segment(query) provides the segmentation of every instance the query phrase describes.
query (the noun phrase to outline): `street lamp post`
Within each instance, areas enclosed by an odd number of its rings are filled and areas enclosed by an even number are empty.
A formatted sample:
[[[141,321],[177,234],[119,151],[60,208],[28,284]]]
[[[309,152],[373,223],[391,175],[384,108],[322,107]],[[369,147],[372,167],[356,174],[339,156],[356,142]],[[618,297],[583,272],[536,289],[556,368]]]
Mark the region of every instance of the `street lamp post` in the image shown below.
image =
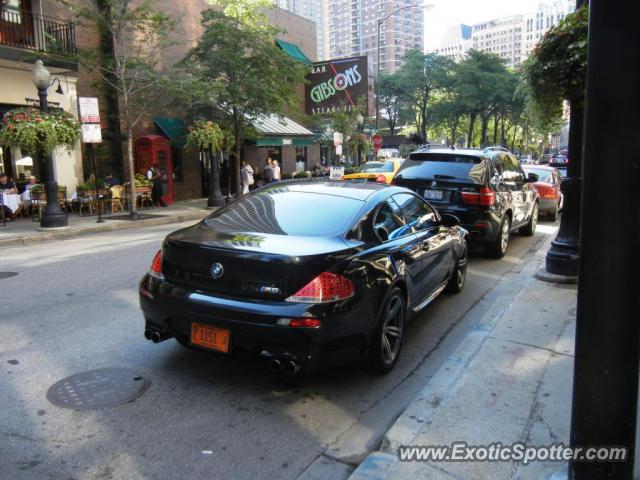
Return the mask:
[[[58,198],[58,185],[55,178],[55,169],[53,159],[50,152],[43,152],[43,162],[46,166],[46,179],[45,183],[46,199],[46,207],[40,223],[41,228],[62,228],[68,226],[68,216],[61,210]],[[55,81],[51,82],[51,76],[41,60],[37,60],[32,71],[32,80],[38,91],[39,103],[40,112],[48,113],[48,95],[47,90]],[[58,93],[63,92],[59,84]]]
[[[379,128],[379,87],[380,65],[380,43],[381,25],[394,14],[407,9],[413,8],[428,9],[434,6],[430,4],[428,5],[408,5],[397,8],[385,16],[377,19],[377,51],[376,74],[376,82],[375,87],[376,99],[375,103],[376,107],[376,114],[375,127],[377,132]]]
[[[215,158],[211,147],[208,152],[210,160],[210,193],[207,202],[207,207],[219,207],[224,206],[226,202],[224,197],[221,192],[220,185],[220,181],[218,167],[218,158]],[[219,152],[220,159],[222,159],[222,151]]]
[[[359,112],[356,118],[356,119],[358,127],[357,126],[358,133],[357,156],[357,165],[359,166],[361,163],[361,142],[364,124],[364,116],[360,113]]]

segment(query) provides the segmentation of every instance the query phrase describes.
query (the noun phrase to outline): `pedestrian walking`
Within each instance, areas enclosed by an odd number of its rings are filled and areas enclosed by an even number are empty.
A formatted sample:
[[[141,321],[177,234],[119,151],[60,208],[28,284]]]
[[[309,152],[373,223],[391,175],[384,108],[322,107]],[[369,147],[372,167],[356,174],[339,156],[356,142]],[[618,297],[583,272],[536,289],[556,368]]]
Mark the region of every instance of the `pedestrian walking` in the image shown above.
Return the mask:
[[[162,207],[167,207],[166,203],[162,199],[163,192],[162,187],[162,175],[159,169],[158,163],[156,162],[150,166],[146,173],[147,179],[151,181],[153,185],[152,190],[152,197],[154,205],[158,205]]]
[[[246,160],[242,161],[241,176],[242,190],[242,194],[245,194],[249,192],[250,188],[254,183],[254,179],[253,175],[254,173],[253,169]]]
[[[273,181],[280,181],[281,179],[281,170],[280,168],[277,160],[273,160]]]
[[[263,168],[263,176],[262,174],[264,184],[272,183],[273,182],[274,174],[272,163],[273,162],[271,158],[267,158],[266,162]]]

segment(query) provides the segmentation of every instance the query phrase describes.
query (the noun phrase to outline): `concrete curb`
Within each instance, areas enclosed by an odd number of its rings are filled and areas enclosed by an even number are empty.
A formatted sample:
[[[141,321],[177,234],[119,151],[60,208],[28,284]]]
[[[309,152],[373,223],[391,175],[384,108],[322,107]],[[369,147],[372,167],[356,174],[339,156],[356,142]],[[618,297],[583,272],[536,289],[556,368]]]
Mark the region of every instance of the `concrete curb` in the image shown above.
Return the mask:
[[[540,253],[547,250],[551,239],[542,243],[528,265],[518,275],[522,282],[508,304],[496,301],[472,330],[460,343],[452,354],[441,366],[416,397],[407,407],[384,436],[379,450],[371,453],[352,473],[348,480],[384,480],[399,461],[397,457],[398,448],[403,445],[409,445],[428,422],[443,401],[451,392],[469,364],[476,356],[489,336],[494,326],[530,282],[535,282],[535,273],[545,256]]]
[[[67,230],[51,232],[44,232],[28,236],[0,239],[0,247],[13,246],[25,246],[55,240],[72,238],[83,235],[112,231],[131,229],[150,226],[165,225],[190,221],[200,220],[209,214],[211,211],[203,210],[156,218],[133,221],[115,220],[104,223],[76,228],[71,227]]]

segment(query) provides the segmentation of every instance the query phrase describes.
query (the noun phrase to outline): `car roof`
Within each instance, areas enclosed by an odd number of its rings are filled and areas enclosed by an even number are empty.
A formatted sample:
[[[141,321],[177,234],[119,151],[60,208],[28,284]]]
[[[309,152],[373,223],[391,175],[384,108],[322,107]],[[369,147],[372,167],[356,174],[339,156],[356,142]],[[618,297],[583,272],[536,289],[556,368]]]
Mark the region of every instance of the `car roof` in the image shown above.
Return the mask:
[[[497,153],[509,153],[500,151],[479,149],[475,148],[455,148],[455,149],[443,147],[441,148],[422,148],[410,153],[416,153],[425,154],[429,153],[442,154],[458,154],[471,156],[475,156],[483,158],[488,158]]]
[[[524,164],[522,165],[523,169],[529,169],[527,168],[533,169],[546,170],[551,171],[556,170],[556,168],[545,165],[540,165]]]
[[[312,193],[339,196],[364,201],[368,200],[377,193],[383,190],[396,189],[405,190],[401,188],[375,182],[364,182],[329,180],[320,179],[316,180],[291,180],[281,181],[273,184],[269,184],[266,188],[288,187],[289,191],[304,193]]]

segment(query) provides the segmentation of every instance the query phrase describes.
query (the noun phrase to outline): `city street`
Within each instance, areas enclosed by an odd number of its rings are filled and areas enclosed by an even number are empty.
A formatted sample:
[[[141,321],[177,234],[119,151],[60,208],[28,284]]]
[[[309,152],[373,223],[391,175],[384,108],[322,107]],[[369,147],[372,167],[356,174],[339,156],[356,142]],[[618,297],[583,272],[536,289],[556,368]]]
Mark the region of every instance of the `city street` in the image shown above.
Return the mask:
[[[356,465],[427,381],[494,300],[509,296],[508,272],[520,271],[541,241],[557,232],[557,225],[542,221],[533,237],[513,235],[506,257],[501,260],[488,259],[479,251],[472,254],[467,284],[461,295],[442,295],[409,326],[400,359],[394,370],[386,376],[375,376],[355,366],[290,378],[276,376],[258,359],[227,357],[185,349],[172,339],[155,345],[143,338],[143,320],[138,305],[137,282],[147,269],[164,235],[179,227],[175,225],[104,233],[67,240],[3,249],[0,272],[17,272],[17,276],[0,279],[4,291],[0,331],[0,479],[252,478],[257,479],[295,479],[322,454]],[[151,382],[148,391],[131,403],[94,411],[77,411],[55,407],[45,398],[48,388],[62,378],[84,371],[109,367],[133,368]]]

